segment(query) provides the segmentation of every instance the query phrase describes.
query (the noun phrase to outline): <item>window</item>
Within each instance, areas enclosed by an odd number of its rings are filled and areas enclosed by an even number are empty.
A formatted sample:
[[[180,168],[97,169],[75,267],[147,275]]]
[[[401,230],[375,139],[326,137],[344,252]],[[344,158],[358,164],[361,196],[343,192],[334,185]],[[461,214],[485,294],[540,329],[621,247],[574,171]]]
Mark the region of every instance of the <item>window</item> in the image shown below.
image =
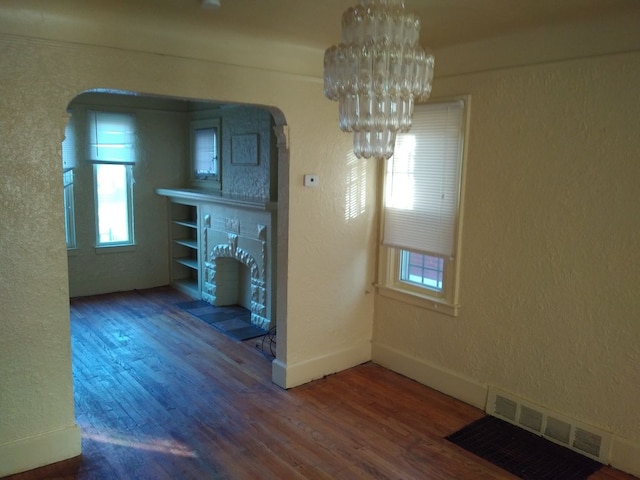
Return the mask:
[[[383,226],[383,243],[381,269],[383,281],[380,292],[455,314],[457,306],[456,280],[458,264],[458,239],[460,231],[460,213],[465,117],[465,103],[461,100],[451,102],[433,103],[415,106],[412,129],[407,133],[398,134],[394,156],[386,162]]]
[[[216,118],[212,119],[198,120],[191,122],[191,179],[193,183],[199,186],[207,188],[220,188],[219,134],[220,126],[220,120]]]
[[[76,147],[74,131],[73,117],[71,117],[65,129],[65,138],[62,144],[63,178],[63,200],[65,228],[66,244],[68,249],[76,248],[75,218],[74,195],[74,169],[76,166]]]
[[[125,245],[133,243],[132,210],[131,166],[119,164],[94,164],[95,193],[97,214],[96,218],[97,226],[97,242],[98,246],[107,245]]]
[[[64,212],[66,244],[68,249],[76,248],[75,219],[74,202],[73,177],[74,173],[72,169],[63,173],[63,192]]]
[[[89,161],[93,164],[96,219],[96,245],[102,247],[134,244],[133,214],[133,175],[132,168],[135,162],[135,117],[129,114],[108,112],[88,112],[89,140]]]
[[[400,281],[407,282],[439,292],[443,291],[443,281],[444,259],[437,256],[433,256],[405,250],[401,250],[401,258]]]

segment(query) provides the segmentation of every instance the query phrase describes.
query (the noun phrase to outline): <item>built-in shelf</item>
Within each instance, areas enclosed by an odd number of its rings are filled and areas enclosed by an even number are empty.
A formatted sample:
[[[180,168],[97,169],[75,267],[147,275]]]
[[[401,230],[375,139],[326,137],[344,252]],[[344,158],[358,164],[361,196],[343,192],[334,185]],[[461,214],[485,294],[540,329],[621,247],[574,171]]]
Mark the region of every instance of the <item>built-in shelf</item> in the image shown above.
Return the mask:
[[[169,220],[170,228],[170,283],[175,288],[195,298],[201,298],[201,283],[199,249],[199,231],[198,226],[199,212],[198,205],[187,200],[170,198],[169,207],[170,216]]]
[[[192,249],[196,249],[198,248],[198,244],[196,239],[175,239],[174,241],[176,244],[184,246]]]
[[[198,226],[196,221],[174,220],[173,220],[173,222],[174,224],[183,226],[191,228],[197,229],[197,225]]]
[[[200,291],[199,286],[197,281],[193,279],[175,279],[171,282],[173,287],[194,298],[200,298]]]
[[[195,270],[199,268],[198,262],[192,258],[186,257],[188,258],[174,258],[173,260],[176,262],[186,266]]]

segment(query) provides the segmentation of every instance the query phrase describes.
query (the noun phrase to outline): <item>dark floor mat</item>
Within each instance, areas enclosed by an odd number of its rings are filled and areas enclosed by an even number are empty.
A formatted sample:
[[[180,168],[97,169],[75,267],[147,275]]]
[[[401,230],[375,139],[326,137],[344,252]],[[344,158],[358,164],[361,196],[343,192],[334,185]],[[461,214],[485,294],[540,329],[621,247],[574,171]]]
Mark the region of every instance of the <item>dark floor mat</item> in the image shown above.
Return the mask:
[[[202,300],[195,300],[197,301],[181,302],[176,304],[176,306],[190,313],[231,338],[242,341],[266,335],[267,331],[251,324],[251,312],[245,308],[238,305],[216,307]]]
[[[472,423],[447,437],[449,441],[523,479],[530,480],[584,480],[600,468],[602,464],[518,427],[492,416],[486,416]]]

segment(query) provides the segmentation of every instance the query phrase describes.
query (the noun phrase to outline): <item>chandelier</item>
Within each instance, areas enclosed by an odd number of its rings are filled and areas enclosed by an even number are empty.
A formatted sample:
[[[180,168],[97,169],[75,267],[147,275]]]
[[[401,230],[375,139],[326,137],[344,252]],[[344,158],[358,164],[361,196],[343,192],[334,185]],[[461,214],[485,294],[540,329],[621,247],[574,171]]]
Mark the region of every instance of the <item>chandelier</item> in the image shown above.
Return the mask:
[[[354,132],[354,153],[359,158],[390,158],[393,154],[397,131],[405,132],[410,130],[414,101],[426,100],[430,96],[434,65],[434,57],[419,45],[420,18],[405,11],[404,0],[360,0],[359,4],[346,10],[342,18],[342,42],[327,49],[324,58],[324,92],[326,97],[339,103],[339,119],[341,131]]]

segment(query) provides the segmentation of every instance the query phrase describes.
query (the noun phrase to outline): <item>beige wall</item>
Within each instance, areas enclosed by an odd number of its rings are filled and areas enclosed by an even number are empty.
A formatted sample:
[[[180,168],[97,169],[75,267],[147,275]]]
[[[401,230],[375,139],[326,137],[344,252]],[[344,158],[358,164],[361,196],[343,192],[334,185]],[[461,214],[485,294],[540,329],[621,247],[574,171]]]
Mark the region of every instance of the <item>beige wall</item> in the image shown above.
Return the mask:
[[[461,264],[460,315],[455,318],[377,296],[375,306],[373,359],[483,408],[489,384],[559,413],[615,434],[613,457],[618,466],[640,473],[637,456],[640,446],[640,325],[638,321],[640,272],[640,136],[637,129],[640,116],[640,51],[460,75],[453,73],[434,82],[434,96],[471,95]],[[465,49],[459,48],[454,60],[463,64]]]
[[[441,53],[434,95],[471,94],[471,116],[461,282],[461,314],[455,319],[377,297],[374,318],[371,285],[375,279],[375,164],[348,159],[351,139],[337,130],[337,106],[323,98],[321,76],[322,52],[301,48],[254,41],[211,31],[212,42],[200,31],[194,40],[207,57],[188,59],[186,37],[175,32],[163,42],[146,42],[150,26],[139,24],[144,36],[125,28],[111,39],[95,33],[90,18],[76,29],[64,17],[44,18],[37,14],[0,17],[0,168],[0,382],[0,475],[40,465],[79,453],[79,435],[74,420],[69,338],[67,262],[63,227],[60,146],[66,121],[65,107],[79,92],[98,87],[191,98],[253,103],[275,107],[285,116],[289,159],[279,170],[280,219],[286,228],[279,231],[278,354],[273,376],[280,385],[295,385],[369,359],[374,325],[374,359],[472,403],[482,404],[489,383],[616,434],[618,455],[638,470],[640,429],[636,406],[639,392],[640,330],[637,322],[638,246],[638,88],[640,77],[638,53],[561,62],[552,54],[521,58],[508,38],[499,42],[507,52],[497,61],[496,43]],[[555,37],[537,51],[526,38],[527,53],[556,52],[557,42],[574,40],[583,46],[568,56],[583,56],[596,36]],[[636,29],[622,21],[611,51],[625,51],[624,31],[637,37]],[[319,174],[319,188],[304,188],[301,180],[305,173]],[[477,57],[487,61],[470,69],[487,73],[458,74]],[[514,69],[494,67],[540,61],[550,63]],[[165,48],[169,56],[141,52]],[[86,46],[97,40],[115,48]],[[288,73],[269,70],[269,61]]]
[[[288,123],[289,163],[280,168],[280,213],[285,226],[288,212],[289,229],[279,231],[279,243],[290,248],[281,259],[279,278],[287,281],[286,304],[278,307],[278,362],[273,373],[280,384],[290,386],[370,359],[370,345],[373,296],[366,290],[373,280],[374,229],[373,214],[375,180],[373,162],[351,167],[347,160],[351,139],[337,130],[337,106],[323,97],[321,79],[197,60],[105,48],[56,43],[6,35],[0,38],[1,131],[0,162],[4,174],[0,177],[0,275],[2,282],[0,309],[0,375],[3,384],[0,400],[0,475],[31,468],[79,453],[79,436],[74,420],[69,340],[68,282],[63,223],[60,147],[66,121],[66,106],[79,92],[98,87],[191,98],[253,103],[278,107]],[[301,185],[304,173],[318,173],[322,187],[313,189]],[[354,170],[364,194],[353,206],[351,181]],[[312,52],[321,66],[322,52]],[[276,49],[271,54],[282,57]]]
[[[155,188],[182,187],[187,185],[188,157],[188,115],[185,102],[171,102],[154,98],[92,94],[85,94],[73,100],[72,106],[77,143],[77,166],[74,170],[75,213],[77,248],[69,250],[68,266],[69,270],[69,295],[73,297],[156,287],[169,284],[168,258],[167,199],[156,195]],[[134,247],[95,249],[95,208],[93,182],[93,165],[86,161],[85,151],[86,111],[106,108],[136,114],[136,162],[132,169],[134,181]]]

